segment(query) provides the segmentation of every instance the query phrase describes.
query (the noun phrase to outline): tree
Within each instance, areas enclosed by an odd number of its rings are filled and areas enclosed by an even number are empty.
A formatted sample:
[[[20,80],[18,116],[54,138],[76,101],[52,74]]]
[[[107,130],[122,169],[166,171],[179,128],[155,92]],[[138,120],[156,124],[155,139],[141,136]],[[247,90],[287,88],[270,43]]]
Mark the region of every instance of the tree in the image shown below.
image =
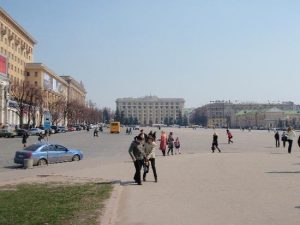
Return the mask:
[[[19,123],[22,128],[24,121],[24,117],[26,113],[29,117],[29,104],[33,103],[33,98],[30,97],[33,96],[33,92],[35,91],[36,87],[32,85],[28,84],[30,83],[25,84],[25,82],[13,82],[10,89],[11,98],[16,102],[15,107],[17,111],[17,115],[19,116]]]
[[[118,108],[117,107],[114,117],[115,122],[116,121],[120,121],[121,123],[121,114]]]
[[[48,108],[50,113],[52,117],[52,123],[56,125],[64,118],[64,109],[65,101],[66,101],[64,97],[61,97],[56,100],[52,102],[48,102]]]

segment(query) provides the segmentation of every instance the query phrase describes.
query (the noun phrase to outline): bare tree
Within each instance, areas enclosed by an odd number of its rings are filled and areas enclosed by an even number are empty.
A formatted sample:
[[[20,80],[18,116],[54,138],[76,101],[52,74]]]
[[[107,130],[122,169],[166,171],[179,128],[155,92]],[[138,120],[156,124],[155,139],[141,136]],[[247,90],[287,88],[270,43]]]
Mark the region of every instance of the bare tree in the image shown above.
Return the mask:
[[[13,83],[10,88],[10,93],[12,100],[14,100],[16,102],[16,106],[17,114],[19,117],[20,126],[22,127],[24,122],[24,115],[28,113],[29,114],[29,106],[32,101],[31,95],[32,97],[34,92],[35,88],[34,86],[24,82],[13,82]],[[29,116],[30,118],[30,115],[28,115]]]

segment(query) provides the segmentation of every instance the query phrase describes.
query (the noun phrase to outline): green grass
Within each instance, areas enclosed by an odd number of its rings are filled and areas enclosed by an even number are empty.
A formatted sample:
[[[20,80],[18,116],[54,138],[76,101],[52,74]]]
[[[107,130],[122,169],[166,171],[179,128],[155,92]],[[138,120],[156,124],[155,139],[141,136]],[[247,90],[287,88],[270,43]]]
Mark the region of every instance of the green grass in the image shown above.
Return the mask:
[[[26,225],[66,225],[70,224],[75,225],[81,225],[85,224],[90,225],[96,224],[101,211],[103,208],[103,203],[110,195],[112,189],[112,185],[106,184],[97,184],[93,183],[81,184],[74,184],[70,185],[54,183],[49,183],[45,184],[24,184],[16,186],[12,186],[0,187],[0,225],[15,225],[19,224]]]

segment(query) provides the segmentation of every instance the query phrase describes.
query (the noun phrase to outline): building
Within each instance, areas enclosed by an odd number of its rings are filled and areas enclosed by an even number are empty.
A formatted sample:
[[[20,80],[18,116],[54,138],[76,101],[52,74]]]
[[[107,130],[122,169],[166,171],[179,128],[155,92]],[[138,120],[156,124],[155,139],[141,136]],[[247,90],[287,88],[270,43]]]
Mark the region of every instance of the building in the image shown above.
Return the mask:
[[[272,109],[260,110],[246,110],[241,111],[236,114],[236,125],[242,128],[246,128],[251,127],[264,129],[269,128],[285,128],[289,126],[294,126],[292,127],[299,128],[300,126],[300,111],[286,111],[276,108],[270,108]]]
[[[6,124],[7,118],[7,97],[9,82],[7,72],[7,59],[5,56],[1,55],[0,56],[0,127],[5,124]]]
[[[26,65],[26,82],[31,85],[40,88],[43,93],[44,101],[46,104],[44,105],[44,109],[47,110],[48,108],[48,103],[54,102],[62,98],[67,101],[68,95],[68,83],[61,77],[51,70],[45,65],[41,63],[29,63],[27,64]]]
[[[211,101],[210,103],[199,108],[202,111],[206,112],[207,122],[207,126],[214,127],[239,127],[239,124],[236,123],[237,119],[236,118],[237,113],[241,111],[249,111],[258,110],[258,111],[271,109],[272,108],[276,108],[285,111],[293,111],[296,107],[293,102],[271,103],[255,103],[251,102],[241,103],[236,102],[234,103],[230,101]]]
[[[8,75],[10,82],[21,82],[25,79],[24,75],[26,64],[33,62],[33,50],[36,43],[35,39],[21,26],[0,7],[0,53],[8,58]]]
[[[6,58],[5,62],[6,66],[6,73],[1,72],[0,79],[0,124],[4,125],[9,124],[18,124],[18,117],[15,110],[13,102],[9,102],[9,85],[13,83],[20,83],[24,82],[25,78],[24,74],[26,64],[33,61],[33,50],[36,42],[32,36],[10,16],[5,10],[0,7],[0,47],[1,61]]]
[[[62,76],[60,77],[66,81],[68,85],[67,94],[68,98],[67,99],[68,102],[77,101],[79,102],[77,103],[84,105],[87,92],[86,91],[82,82],[77,82],[73,77],[69,76]]]
[[[148,96],[140,98],[120,98],[116,100],[117,109],[124,117],[128,119],[132,118],[133,119],[137,119],[138,123],[142,125],[162,124],[175,122],[179,117],[183,115],[183,111],[185,100],[181,98],[159,98],[156,96]]]

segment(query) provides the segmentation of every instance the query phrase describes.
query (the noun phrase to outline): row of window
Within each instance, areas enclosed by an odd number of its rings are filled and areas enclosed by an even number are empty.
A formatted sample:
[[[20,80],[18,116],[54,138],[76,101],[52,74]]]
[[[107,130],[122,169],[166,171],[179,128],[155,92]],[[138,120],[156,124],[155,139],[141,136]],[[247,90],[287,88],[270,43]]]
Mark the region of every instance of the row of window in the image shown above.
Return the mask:
[[[163,105],[175,105],[179,106],[181,104],[178,102],[161,102],[157,103],[159,102],[155,103],[145,103],[139,102],[141,103],[119,103],[120,106],[151,106],[156,105],[154,106]]]
[[[10,60],[15,61],[15,62],[21,64],[19,65],[25,66],[26,64],[26,62],[21,59],[20,58],[9,51],[5,49],[2,47],[1,48],[1,53],[7,56]]]
[[[132,107],[128,106],[128,107],[123,106],[123,109],[127,109],[125,108],[129,109],[133,108],[134,109],[138,108],[139,109],[143,108],[144,109],[154,109],[154,107],[139,106],[138,107],[134,106]],[[174,108],[179,109],[179,106],[174,107],[176,106],[155,106],[155,109],[161,108],[161,109],[165,108],[168,109],[168,108],[172,109]]]

